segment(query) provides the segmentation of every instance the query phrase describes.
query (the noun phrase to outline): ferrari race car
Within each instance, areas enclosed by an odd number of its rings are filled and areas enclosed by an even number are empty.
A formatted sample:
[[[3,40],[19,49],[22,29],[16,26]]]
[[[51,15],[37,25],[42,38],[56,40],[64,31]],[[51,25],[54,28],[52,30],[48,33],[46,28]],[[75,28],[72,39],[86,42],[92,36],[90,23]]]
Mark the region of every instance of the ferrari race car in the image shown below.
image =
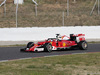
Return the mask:
[[[24,51],[28,52],[32,51],[35,52],[42,51],[51,52],[53,50],[60,50],[67,49],[65,50],[73,48],[78,48],[82,50],[86,50],[88,48],[88,44],[85,40],[85,36],[84,38],[85,34],[81,34],[73,35],[75,34],[70,34],[70,37],[69,37],[65,35],[61,36],[60,34],[56,34],[56,38],[48,38],[47,40],[40,42],[36,43],[32,42],[29,42],[26,47],[26,48],[21,49],[20,51]]]

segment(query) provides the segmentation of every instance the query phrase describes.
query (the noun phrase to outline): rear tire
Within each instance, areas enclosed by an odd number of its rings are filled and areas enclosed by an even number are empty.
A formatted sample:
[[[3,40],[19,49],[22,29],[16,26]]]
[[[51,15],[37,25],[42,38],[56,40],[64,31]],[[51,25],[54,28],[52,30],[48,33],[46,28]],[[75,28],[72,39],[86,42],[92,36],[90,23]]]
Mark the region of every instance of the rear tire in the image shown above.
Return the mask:
[[[32,48],[30,47],[34,46],[34,42],[30,42],[27,44],[27,48]]]
[[[52,52],[52,47],[51,43],[46,43],[44,46],[44,51],[47,52]]]
[[[87,50],[88,47],[88,43],[85,41],[80,41],[78,45],[79,47],[79,49],[83,50]]]

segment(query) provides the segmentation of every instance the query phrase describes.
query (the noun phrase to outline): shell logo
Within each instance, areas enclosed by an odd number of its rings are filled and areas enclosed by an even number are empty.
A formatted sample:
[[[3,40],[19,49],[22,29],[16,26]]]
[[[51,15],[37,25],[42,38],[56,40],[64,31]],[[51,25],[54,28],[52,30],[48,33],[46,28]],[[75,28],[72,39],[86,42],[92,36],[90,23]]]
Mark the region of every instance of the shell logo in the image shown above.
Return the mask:
[[[51,44],[53,43],[51,42],[50,42]]]
[[[35,46],[38,46],[36,43]]]
[[[66,45],[66,43],[63,43],[64,48]]]

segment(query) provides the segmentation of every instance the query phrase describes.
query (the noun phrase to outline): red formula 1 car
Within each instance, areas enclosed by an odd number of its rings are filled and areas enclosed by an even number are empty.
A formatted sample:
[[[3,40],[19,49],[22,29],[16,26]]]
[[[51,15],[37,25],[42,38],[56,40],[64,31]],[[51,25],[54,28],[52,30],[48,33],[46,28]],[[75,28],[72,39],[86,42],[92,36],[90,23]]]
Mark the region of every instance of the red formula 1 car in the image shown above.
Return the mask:
[[[73,35],[75,34],[70,34],[70,37],[65,36],[67,35],[61,36],[59,35],[61,34],[56,34],[56,38],[48,38],[47,40],[40,42],[39,42],[35,44],[34,42],[30,42],[28,43],[26,48],[19,50],[22,51],[27,51],[25,52],[34,51],[32,52],[37,51],[35,52],[39,51],[43,51],[50,52],[53,50],[59,50],[73,48],[78,48],[82,50],[86,50],[88,47],[87,41],[86,43],[84,36],[85,36],[85,34],[81,34]]]

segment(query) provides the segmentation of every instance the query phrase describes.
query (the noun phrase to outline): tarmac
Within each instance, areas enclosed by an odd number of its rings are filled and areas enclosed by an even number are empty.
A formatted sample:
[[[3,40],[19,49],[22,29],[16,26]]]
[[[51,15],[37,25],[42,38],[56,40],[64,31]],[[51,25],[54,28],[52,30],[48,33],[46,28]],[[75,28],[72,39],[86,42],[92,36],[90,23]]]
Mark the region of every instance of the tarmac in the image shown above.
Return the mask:
[[[0,46],[5,45],[21,45],[29,43],[27,42],[32,42],[30,41],[0,41]],[[100,42],[100,39],[86,39],[87,42]],[[31,41],[36,43],[38,41]]]

